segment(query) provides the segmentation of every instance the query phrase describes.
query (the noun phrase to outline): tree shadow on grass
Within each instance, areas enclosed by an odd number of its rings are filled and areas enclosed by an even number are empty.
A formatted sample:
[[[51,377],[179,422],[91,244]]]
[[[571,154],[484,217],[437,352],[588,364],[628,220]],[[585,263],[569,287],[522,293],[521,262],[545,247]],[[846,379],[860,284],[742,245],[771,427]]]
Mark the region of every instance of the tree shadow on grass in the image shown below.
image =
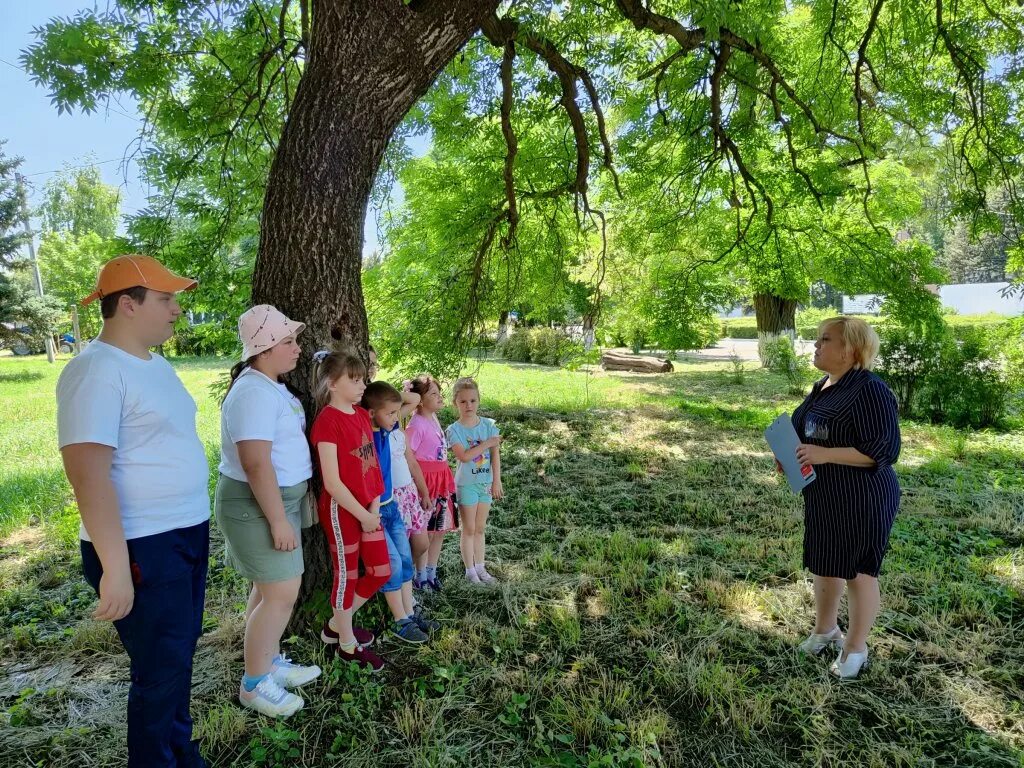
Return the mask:
[[[45,377],[41,372],[26,370],[12,372],[0,372],[0,383],[23,383],[41,380]]]
[[[350,765],[374,757],[382,764],[550,764],[549,748],[573,753],[581,764],[644,764],[674,766],[936,765],[1017,766],[1021,757],[1013,702],[1021,696],[1021,651],[1012,631],[1020,600],[979,569],[979,563],[1013,553],[1014,541],[942,515],[927,517],[917,506],[900,517],[883,584],[883,614],[872,640],[873,666],[858,683],[839,684],[828,676],[828,659],[801,659],[792,650],[813,620],[810,585],[800,566],[801,504],[775,476],[760,436],[746,423],[711,423],[698,414],[561,414],[505,408],[494,415],[510,438],[504,464],[506,498],[495,505],[488,529],[489,560],[504,583],[482,590],[461,583],[455,543],[448,540],[443,561],[448,579],[443,593],[422,598],[443,626],[428,645],[414,650],[380,640],[392,669],[375,678],[352,676],[327,661],[312,628],[288,646],[295,659],[322,664],[326,673],[307,693],[307,712],[289,721],[307,758],[296,758],[295,765],[320,765],[325,754],[339,751]],[[260,727],[231,704],[240,671],[238,621],[232,602],[245,593],[212,574],[207,610],[229,618],[200,644],[194,710],[206,736],[205,750],[219,764],[255,762],[247,750],[262,738]],[[32,754],[63,766],[94,737],[68,729],[58,746]],[[935,493],[910,474],[904,481],[926,500]],[[37,697],[65,707],[69,696]]]
[[[797,660],[792,648],[813,621],[809,591],[799,565],[802,507],[775,479],[769,463],[710,449],[702,460],[681,460],[659,454],[659,446],[589,451],[602,432],[592,424],[581,423],[569,440],[544,441],[543,472],[523,472],[505,482],[510,502],[495,509],[490,542],[510,560],[519,560],[521,575],[564,573],[587,645],[565,659],[597,656],[603,668],[618,667],[632,689],[673,718],[673,753],[678,764],[697,765],[733,752],[737,764],[805,764],[824,754],[826,763],[895,764],[909,760],[931,764],[1014,765],[1022,758],[1012,702],[1021,697],[1020,652],[1013,638],[1012,623],[1023,607],[1020,594],[977,570],[978,559],[1011,556],[1020,542],[1007,536],[993,537],[983,526],[964,532],[956,521],[922,522],[908,513],[898,518],[883,588],[888,594],[874,639],[874,669],[848,688],[828,678],[826,661]],[[522,584],[518,607],[502,606],[502,617],[530,612],[545,600]],[[538,642],[558,645],[562,632],[555,623]],[[982,712],[970,691],[984,690],[988,703]],[[904,484],[917,486],[913,473],[905,473]],[[802,599],[777,597],[796,590]],[[545,429],[534,421],[526,429]]]

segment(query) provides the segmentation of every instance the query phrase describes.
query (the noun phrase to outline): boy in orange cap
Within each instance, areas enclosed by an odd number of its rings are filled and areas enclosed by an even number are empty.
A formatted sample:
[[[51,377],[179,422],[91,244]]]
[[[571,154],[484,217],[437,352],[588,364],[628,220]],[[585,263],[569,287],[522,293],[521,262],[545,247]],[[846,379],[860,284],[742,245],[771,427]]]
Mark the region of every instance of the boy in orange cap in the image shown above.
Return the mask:
[[[168,340],[181,313],[175,294],[196,287],[196,281],[176,275],[150,256],[124,255],[111,260],[100,270],[95,291],[82,301],[84,305],[100,298],[103,328],[98,338],[64,368],[57,383],[58,441],[67,475],[75,493],[82,521],[80,530],[83,571],[100,598],[94,618],[112,621],[131,660],[131,685],[128,697],[128,765],[134,768],[169,766],[194,768],[206,766],[193,739],[189,709],[193,655],[202,625],[209,547],[208,465],[195,425],[196,405],[169,364],[149,349]]]

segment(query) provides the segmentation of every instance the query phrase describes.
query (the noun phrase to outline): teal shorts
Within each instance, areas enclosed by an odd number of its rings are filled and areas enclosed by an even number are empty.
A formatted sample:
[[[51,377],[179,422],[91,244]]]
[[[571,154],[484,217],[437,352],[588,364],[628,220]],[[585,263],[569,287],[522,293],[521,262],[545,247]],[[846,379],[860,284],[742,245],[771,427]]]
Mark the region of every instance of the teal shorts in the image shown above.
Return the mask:
[[[490,505],[493,501],[491,493],[491,483],[475,483],[457,486],[457,502],[461,505],[469,506],[481,503]]]

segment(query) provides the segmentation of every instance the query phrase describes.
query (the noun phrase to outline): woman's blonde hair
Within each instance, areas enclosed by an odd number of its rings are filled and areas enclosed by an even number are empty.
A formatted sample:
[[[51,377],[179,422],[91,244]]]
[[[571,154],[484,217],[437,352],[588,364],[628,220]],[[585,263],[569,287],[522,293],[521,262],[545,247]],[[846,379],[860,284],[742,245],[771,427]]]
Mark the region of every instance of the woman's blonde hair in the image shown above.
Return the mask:
[[[452,388],[452,401],[454,402],[461,391],[468,389],[476,391],[478,397],[480,393],[478,383],[471,377],[463,377],[458,379],[457,379]]]
[[[871,370],[873,366],[879,351],[880,342],[877,332],[870,325],[860,318],[845,316],[840,316],[823,320],[818,327],[818,333],[819,337],[826,328],[837,329],[839,337],[842,341],[846,350],[853,357],[853,368]]]

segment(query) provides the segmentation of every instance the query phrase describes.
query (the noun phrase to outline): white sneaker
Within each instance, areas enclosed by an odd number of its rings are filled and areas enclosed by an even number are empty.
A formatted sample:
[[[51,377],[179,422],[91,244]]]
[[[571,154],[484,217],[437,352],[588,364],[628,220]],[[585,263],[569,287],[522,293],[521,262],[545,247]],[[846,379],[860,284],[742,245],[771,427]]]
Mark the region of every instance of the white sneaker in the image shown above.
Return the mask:
[[[322,669],[315,665],[305,666],[294,664],[287,656],[280,654],[271,667],[271,675],[278,684],[285,688],[292,688],[304,685],[319,677]]]
[[[496,582],[497,580],[494,576],[488,573],[484,565],[485,564],[480,564],[475,567],[476,574],[480,580],[482,582],[490,584]]]
[[[868,652],[866,648],[863,652],[857,653],[848,653],[846,661],[842,661],[842,651],[834,662],[829,669],[832,675],[843,680],[847,680],[856,678],[862,670],[867,668],[868,664]]]
[[[252,691],[246,691],[244,684],[240,684],[239,695],[239,701],[244,706],[271,717],[287,717],[293,714],[304,706],[304,702],[302,698],[285,690],[274,680],[273,676],[268,674],[257,685]]]
[[[798,650],[803,653],[816,656],[829,647],[834,645],[837,649],[841,650],[843,646],[843,634],[837,625],[835,628],[828,633],[822,634],[811,634],[798,646]]]
[[[465,577],[467,581],[472,584],[478,584],[483,583],[481,579],[478,575],[476,570],[472,568],[467,568],[465,571]]]

